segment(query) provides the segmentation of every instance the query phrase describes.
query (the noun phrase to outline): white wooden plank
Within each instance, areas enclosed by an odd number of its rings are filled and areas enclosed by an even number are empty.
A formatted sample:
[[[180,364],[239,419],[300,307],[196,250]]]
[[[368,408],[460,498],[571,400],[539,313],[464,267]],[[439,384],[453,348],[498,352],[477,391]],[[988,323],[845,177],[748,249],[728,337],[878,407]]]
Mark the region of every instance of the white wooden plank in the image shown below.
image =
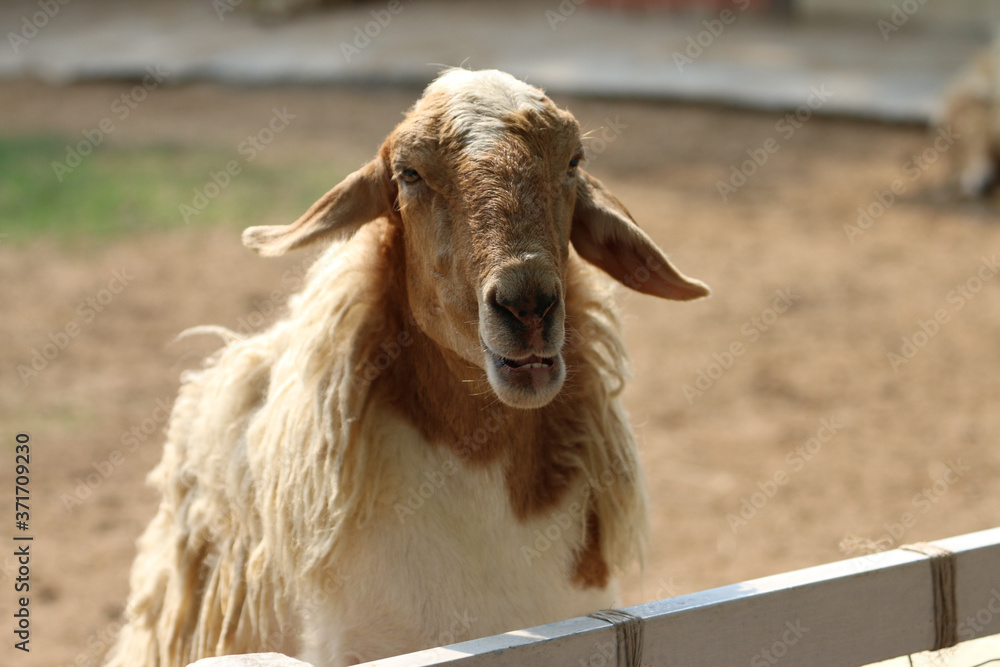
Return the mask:
[[[994,667],[997,664],[988,661],[1000,659],[1000,636],[994,635],[964,642],[942,652],[929,652],[899,657],[886,661],[872,664],[864,667],[939,667],[954,666],[969,667],[988,664]]]
[[[423,667],[435,665],[490,667],[516,667],[533,664],[566,664],[577,665],[581,659],[586,666],[596,653],[603,652],[611,662],[597,664],[613,664],[616,649],[614,629],[604,621],[583,617],[528,629],[516,631],[429,650],[367,663],[381,667]]]
[[[898,655],[932,637],[933,627],[925,621],[933,597],[928,573],[925,585],[921,585],[926,568],[919,555],[902,552],[894,555],[892,565],[878,570],[859,569],[851,561],[739,585],[731,595],[715,603],[686,611],[672,608],[669,600],[651,605],[655,615],[647,617],[645,655],[650,664],[669,664],[673,667],[748,664],[752,667],[777,664],[840,667],[859,665]]]
[[[958,630],[959,642],[985,636],[1000,634],[1000,551],[997,547],[1000,542],[1000,528],[989,531],[984,531],[942,540],[934,543],[956,552],[956,587]],[[987,541],[992,533],[995,541],[992,547]]]
[[[629,612],[645,618],[644,664],[677,667],[704,667],[734,664],[828,667],[854,667],[933,648],[934,618],[930,560],[911,551],[894,550],[628,608]],[[465,667],[504,667],[529,664],[604,665],[615,664],[613,629],[604,622],[586,617],[369,663],[386,667],[449,665]],[[1000,527],[934,543],[955,552],[957,609],[960,641],[1000,633]]]

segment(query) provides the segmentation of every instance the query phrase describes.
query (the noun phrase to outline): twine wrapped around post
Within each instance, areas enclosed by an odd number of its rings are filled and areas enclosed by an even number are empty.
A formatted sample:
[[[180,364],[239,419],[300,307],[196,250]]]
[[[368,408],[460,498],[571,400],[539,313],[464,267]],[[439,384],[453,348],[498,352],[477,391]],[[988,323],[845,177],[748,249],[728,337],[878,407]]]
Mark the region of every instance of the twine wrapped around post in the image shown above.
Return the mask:
[[[618,667],[639,667],[642,661],[644,620],[642,618],[621,610],[613,609],[595,611],[587,616],[607,622],[615,628],[617,647],[616,651]]]
[[[954,552],[932,544],[924,543],[917,543],[909,545],[902,545],[900,549],[922,554],[929,558],[931,569],[935,626],[935,644],[932,650],[936,651],[956,645],[958,641],[955,581],[955,565]]]

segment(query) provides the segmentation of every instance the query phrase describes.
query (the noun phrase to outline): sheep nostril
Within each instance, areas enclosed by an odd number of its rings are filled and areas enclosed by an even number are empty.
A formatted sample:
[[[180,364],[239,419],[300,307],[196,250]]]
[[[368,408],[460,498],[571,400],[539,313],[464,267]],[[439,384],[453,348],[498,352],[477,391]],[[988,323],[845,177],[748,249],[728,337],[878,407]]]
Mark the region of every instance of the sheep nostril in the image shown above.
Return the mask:
[[[546,317],[556,304],[558,300],[558,297],[554,295],[540,295],[536,300],[536,305],[535,312],[542,320]]]
[[[511,313],[517,320],[529,327],[538,327],[552,310],[558,300],[558,297],[542,294],[516,299],[506,299],[500,295],[493,297],[496,305]]]
[[[526,325],[531,325],[536,323],[539,319],[534,313],[518,305],[511,305],[503,304],[503,307],[513,315],[518,320]]]

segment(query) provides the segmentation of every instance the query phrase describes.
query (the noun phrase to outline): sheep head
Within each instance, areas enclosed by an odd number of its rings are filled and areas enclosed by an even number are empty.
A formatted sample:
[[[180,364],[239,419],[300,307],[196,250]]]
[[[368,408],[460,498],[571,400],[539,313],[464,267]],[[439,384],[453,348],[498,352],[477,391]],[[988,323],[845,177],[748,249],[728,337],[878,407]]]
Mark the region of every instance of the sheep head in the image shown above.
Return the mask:
[[[436,79],[387,139],[374,159],[334,188],[290,226],[252,227],[244,231],[244,244],[264,255],[276,255],[325,237],[349,235],[366,222],[383,217],[403,227],[407,297],[418,327],[437,343],[483,371],[500,401],[516,408],[537,408],[548,404],[562,388],[566,373],[563,357],[566,276],[571,244],[580,256],[635,290],[667,299],[688,300],[708,295],[708,287],[679,273],[610,192],[578,166],[584,155],[578,125],[572,115],[556,107],[541,91],[501,72],[452,69]]]

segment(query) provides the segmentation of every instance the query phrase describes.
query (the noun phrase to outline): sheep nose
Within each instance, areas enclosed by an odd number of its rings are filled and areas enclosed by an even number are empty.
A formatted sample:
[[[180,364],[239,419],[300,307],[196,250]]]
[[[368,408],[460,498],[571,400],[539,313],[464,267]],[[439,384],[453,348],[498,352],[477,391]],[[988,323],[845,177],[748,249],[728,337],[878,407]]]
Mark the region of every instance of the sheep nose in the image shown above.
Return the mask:
[[[511,313],[514,317],[530,329],[539,327],[558,301],[558,296],[541,293],[536,294],[522,295],[511,297],[500,294],[494,294],[494,300],[496,305]]]

